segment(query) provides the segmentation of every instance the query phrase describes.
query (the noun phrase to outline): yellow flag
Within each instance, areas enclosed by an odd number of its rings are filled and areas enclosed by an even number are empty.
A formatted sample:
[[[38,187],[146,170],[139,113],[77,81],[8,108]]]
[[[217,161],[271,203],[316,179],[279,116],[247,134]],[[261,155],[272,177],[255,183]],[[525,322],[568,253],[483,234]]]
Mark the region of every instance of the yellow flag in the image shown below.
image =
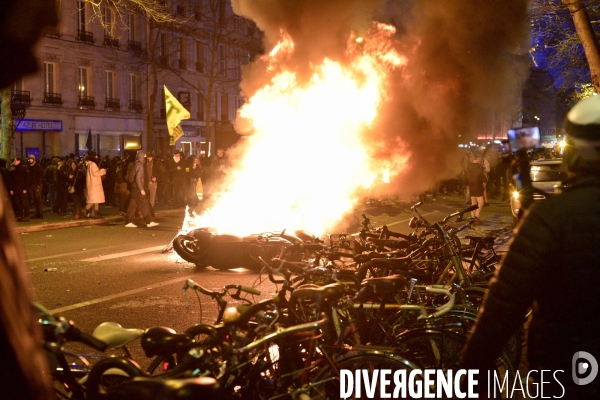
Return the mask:
[[[182,120],[191,118],[188,110],[185,109],[173,94],[169,91],[165,84],[164,89],[165,93],[166,115],[166,121],[170,139],[170,145],[175,145],[175,142],[184,134],[180,124]]]

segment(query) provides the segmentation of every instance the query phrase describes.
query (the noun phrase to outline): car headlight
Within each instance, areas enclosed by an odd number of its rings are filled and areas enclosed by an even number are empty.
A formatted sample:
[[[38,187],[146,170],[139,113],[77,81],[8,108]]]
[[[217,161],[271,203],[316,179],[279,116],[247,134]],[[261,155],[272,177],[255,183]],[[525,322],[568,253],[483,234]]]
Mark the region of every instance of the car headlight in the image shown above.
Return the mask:
[[[519,200],[519,193],[518,191],[514,191],[512,194],[514,200]]]

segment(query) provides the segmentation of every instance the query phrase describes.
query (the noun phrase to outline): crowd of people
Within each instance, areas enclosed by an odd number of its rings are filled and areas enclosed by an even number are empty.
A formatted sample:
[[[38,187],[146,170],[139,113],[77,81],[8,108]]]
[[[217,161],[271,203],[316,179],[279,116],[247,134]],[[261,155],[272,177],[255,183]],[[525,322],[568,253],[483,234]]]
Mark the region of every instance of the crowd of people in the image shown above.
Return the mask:
[[[89,218],[103,218],[100,209],[100,203],[107,207],[118,207],[120,212],[126,219],[126,226],[135,226],[135,222],[153,226],[154,208],[159,205],[164,208],[171,207],[177,208],[187,206],[196,210],[202,203],[197,193],[198,183],[202,183],[204,200],[208,200],[218,185],[228,160],[223,149],[218,149],[217,155],[203,160],[194,155],[187,156],[179,150],[174,150],[172,155],[154,157],[152,153],[140,152],[128,152],[122,157],[101,156],[94,151],[89,151],[87,155],[78,157],[73,154],[61,157],[45,157],[38,161],[34,155],[29,155],[25,160],[16,156],[8,166],[8,160],[0,158],[0,173],[6,185],[6,197],[12,205],[16,221],[21,222],[44,218],[44,211],[64,216],[70,212],[74,219]]]
[[[455,178],[442,180],[436,183],[431,191],[434,199],[439,194],[457,194],[465,197],[466,205],[476,204],[480,207],[471,213],[476,222],[482,222],[480,217],[481,211],[485,207],[489,206],[489,199],[496,199],[503,203],[510,203],[511,193],[515,190],[514,177],[519,171],[519,164],[514,154],[498,146],[493,147],[465,149],[461,154],[461,168],[459,173]],[[561,158],[553,149],[538,149],[527,153],[530,161],[540,158]],[[426,197],[423,193],[419,200],[424,201]]]

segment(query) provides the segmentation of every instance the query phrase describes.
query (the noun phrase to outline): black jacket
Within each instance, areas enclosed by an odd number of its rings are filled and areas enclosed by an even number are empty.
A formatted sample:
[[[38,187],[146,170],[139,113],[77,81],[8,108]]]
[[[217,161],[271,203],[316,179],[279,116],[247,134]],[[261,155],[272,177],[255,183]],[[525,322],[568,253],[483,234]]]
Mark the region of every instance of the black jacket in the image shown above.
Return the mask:
[[[35,186],[42,185],[43,179],[43,171],[41,166],[38,162],[34,162],[36,163],[32,165],[30,164],[28,165],[30,182],[29,180],[29,182],[31,186]]]
[[[534,204],[521,223],[494,281],[491,285],[477,324],[463,355],[463,367],[468,368],[483,368],[499,356],[503,345],[518,325],[523,323],[523,318],[530,306],[534,309],[528,340],[528,355],[531,369],[561,369],[567,372],[564,379],[571,382],[571,365],[574,354],[579,351],[586,351],[600,361],[600,248],[600,176],[578,178],[560,195]],[[600,379],[596,379],[592,384],[579,387],[591,391],[600,397]]]
[[[9,190],[12,190],[14,194],[18,193],[22,193],[23,190],[29,190],[29,171],[27,166],[21,163],[15,167],[12,167],[9,173]]]

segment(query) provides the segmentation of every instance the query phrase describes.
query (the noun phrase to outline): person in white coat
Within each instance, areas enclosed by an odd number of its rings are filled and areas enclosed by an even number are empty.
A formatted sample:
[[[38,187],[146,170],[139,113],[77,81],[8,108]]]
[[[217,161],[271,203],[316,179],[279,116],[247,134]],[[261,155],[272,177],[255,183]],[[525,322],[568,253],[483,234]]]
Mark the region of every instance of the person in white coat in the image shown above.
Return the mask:
[[[102,176],[106,175],[106,169],[99,169],[95,161],[95,152],[90,151],[84,160],[86,167],[86,201],[85,214],[86,218],[103,218],[99,213],[99,204],[105,202],[105,198],[102,183]]]

